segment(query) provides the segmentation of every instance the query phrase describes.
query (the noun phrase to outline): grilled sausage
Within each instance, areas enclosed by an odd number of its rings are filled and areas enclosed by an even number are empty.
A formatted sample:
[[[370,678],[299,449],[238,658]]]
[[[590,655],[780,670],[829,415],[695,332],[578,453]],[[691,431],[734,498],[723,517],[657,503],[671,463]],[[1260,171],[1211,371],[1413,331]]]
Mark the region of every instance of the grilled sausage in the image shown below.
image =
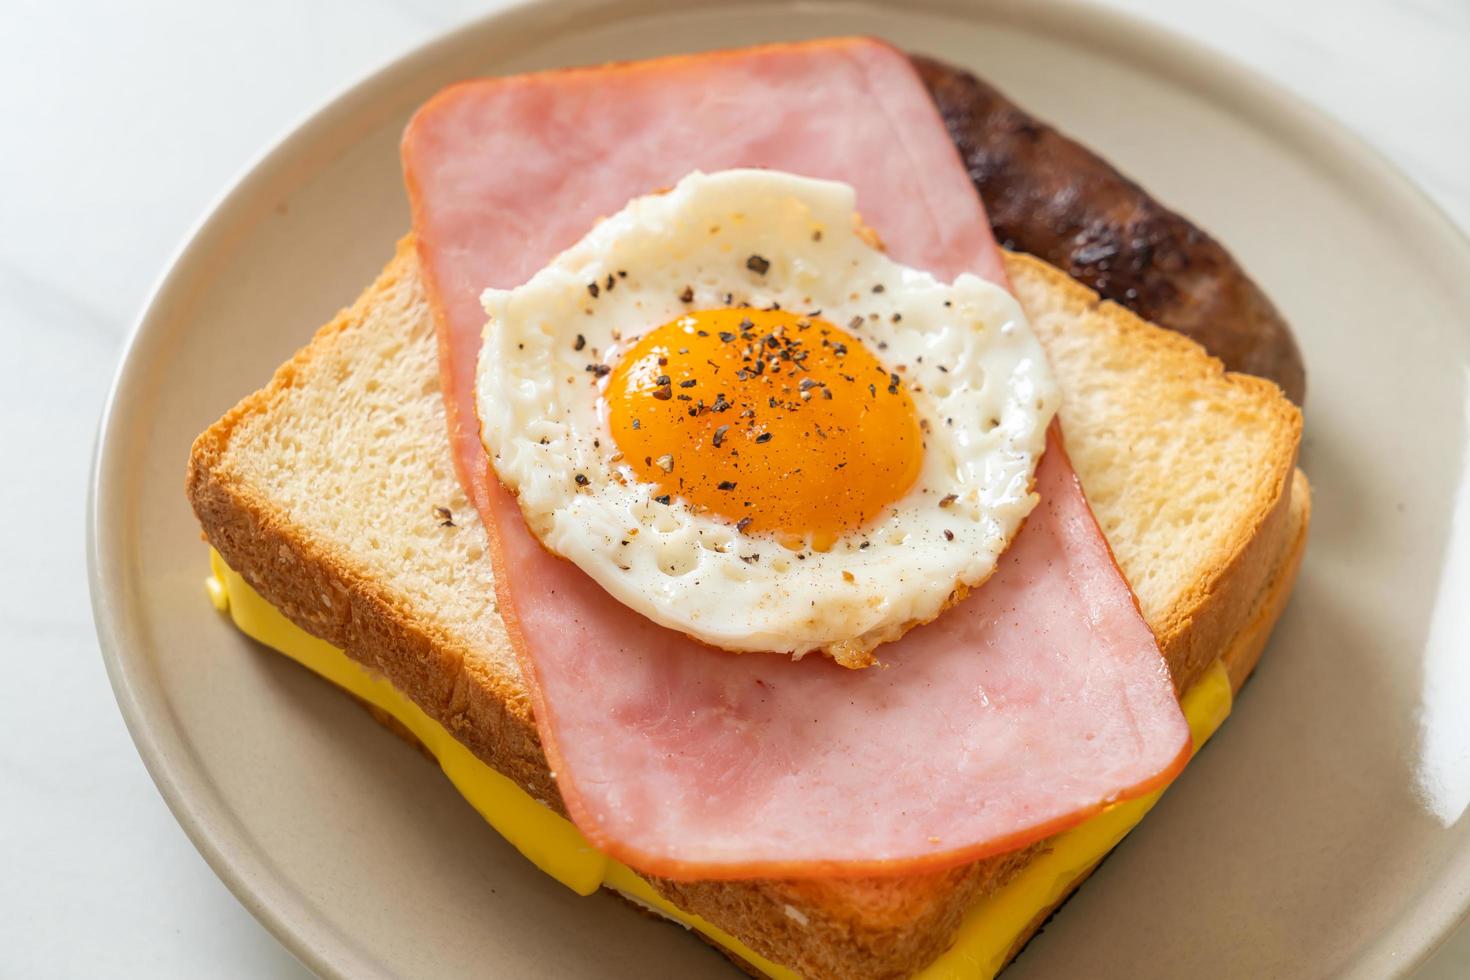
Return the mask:
[[[996,237],[1005,247],[1031,253],[1066,271],[1104,297],[1127,307],[1148,320],[1193,338],[1230,368],[1273,380],[1299,405],[1305,395],[1305,371],[1295,339],[1274,306],[1219,243],[1178,214],[1166,208],[1105,161],[1017,107],[994,88],[965,71],[924,56],[912,57],[984,202]]]

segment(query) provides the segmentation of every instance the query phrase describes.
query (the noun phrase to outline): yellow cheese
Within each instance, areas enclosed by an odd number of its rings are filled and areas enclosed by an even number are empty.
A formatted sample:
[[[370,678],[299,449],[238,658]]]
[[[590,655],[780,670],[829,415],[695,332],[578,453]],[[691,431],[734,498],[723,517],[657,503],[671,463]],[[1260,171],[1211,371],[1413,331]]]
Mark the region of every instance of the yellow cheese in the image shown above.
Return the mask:
[[[493,827],[537,867],[577,893],[587,896],[605,886],[709,938],[771,978],[795,978],[797,974],[760,956],[734,936],[668,902],[631,868],[594,850],[572,823],[531,797],[515,783],[478,758],[392,685],[327,643],[303,631],[262,598],[212,550],[209,593],[218,610],[227,611],[241,632],[297,661],[329,681],[392,715],[423,743],[461,794]],[[1024,930],[1039,914],[1057,902],[1119,842],[1157,801],[1163,790],[1112,807],[1051,841],[1049,847],[1003,888],[975,903],[967,912],[954,945],[918,975],[924,980],[994,977]],[[1231,687],[1223,664],[1217,662],[1182,700],[1197,751],[1223,721],[1231,709]]]

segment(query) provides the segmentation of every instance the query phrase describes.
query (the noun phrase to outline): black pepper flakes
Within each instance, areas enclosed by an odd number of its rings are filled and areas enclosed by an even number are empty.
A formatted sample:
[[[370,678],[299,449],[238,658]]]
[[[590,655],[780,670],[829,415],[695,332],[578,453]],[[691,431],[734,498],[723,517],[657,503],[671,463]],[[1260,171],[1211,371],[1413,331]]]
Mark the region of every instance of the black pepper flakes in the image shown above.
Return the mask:
[[[697,379],[687,379],[679,383],[679,387],[686,389],[694,387],[697,383]]]
[[[694,294],[691,286],[686,286],[683,291],[679,296],[680,301],[687,304],[692,302],[694,298]]]
[[[770,265],[769,261],[760,255],[752,254],[746,259],[746,267],[747,269],[760,275],[764,275],[768,272]]]
[[[719,448],[723,444],[727,432],[730,427],[729,425],[723,425],[716,428],[713,435],[712,442],[714,447]]]
[[[586,345],[586,338],[581,334],[577,334],[574,343],[574,351],[580,351],[584,349]]]
[[[753,518],[746,516],[737,521],[736,526],[737,531],[743,533],[749,526],[753,522]]]
[[[667,385],[664,385],[655,389],[652,393],[652,397],[658,400],[672,400],[673,394],[671,387]]]
[[[587,291],[593,298],[597,298],[600,292],[599,285],[595,282],[591,282],[587,284]]]
[[[946,541],[953,541],[955,536],[953,532],[948,529],[944,529],[943,534]]]
[[[770,442],[773,437],[773,433],[769,432],[764,432],[757,436],[754,441],[758,444],[764,444]]]
[[[737,486],[736,482],[725,480],[727,481],[722,481],[717,485],[717,489],[721,491],[733,491]]]
[[[587,486],[591,481],[585,474],[579,473],[575,475],[574,480],[577,485],[583,487]]]
[[[938,506],[942,508],[947,508],[953,504],[957,499],[957,495],[953,493],[950,493],[940,500]]]
[[[667,506],[671,503],[671,495],[667,494],[664,494],[653,497],[654,501]]]

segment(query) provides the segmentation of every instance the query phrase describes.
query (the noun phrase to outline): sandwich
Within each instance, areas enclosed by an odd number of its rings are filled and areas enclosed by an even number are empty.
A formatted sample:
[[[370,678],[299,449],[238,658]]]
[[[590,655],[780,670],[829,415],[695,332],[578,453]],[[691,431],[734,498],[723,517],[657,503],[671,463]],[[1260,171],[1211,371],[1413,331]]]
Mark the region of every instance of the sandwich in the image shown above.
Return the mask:
[[[1295,466],[1302,416],[1275,381],[1229,371],[1194,340],[1147,322],[1037,257],[998,249],[960,133],[975,135],[907,56],[873,39],[837,39],[461,83],[427,102],[406,129],[402,155],[415,224],[376,281],[273,376],[197,438],[189,460],[186,491],[212,550],[211,592],[241,630],[363,700],[380,720],[430,752],[467,799],[533,863],[580,894],[605,888],[690,928],[752,973],[780,977],[993,976],[1143,815],[1227,715],[1289,596],[1309,522],[1309,487]],[[1260,348],[1302,390],[1270,305],[1256,304]]]

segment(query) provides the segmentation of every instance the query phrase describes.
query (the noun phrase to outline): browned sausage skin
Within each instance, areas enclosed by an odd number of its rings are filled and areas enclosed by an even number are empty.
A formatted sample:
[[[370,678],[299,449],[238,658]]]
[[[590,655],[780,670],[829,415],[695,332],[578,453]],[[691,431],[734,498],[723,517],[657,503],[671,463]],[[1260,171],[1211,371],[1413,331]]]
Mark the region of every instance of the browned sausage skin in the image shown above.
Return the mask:
[[[912,59],[936,103],[987,210],[996,237],[1005,247],[1032,253],[1067,272],[1103,296],[1129,308],[1146,319],[1197,340],[1229,368],[1274,380],[1292,401],[1301,404],[1305,393],[1305,369],[1290,329],[1267,298],[1219,243],[1181,216],[1164,207],[1101,158],[1024,112],[999,92],[970,73],[917,54]]]

